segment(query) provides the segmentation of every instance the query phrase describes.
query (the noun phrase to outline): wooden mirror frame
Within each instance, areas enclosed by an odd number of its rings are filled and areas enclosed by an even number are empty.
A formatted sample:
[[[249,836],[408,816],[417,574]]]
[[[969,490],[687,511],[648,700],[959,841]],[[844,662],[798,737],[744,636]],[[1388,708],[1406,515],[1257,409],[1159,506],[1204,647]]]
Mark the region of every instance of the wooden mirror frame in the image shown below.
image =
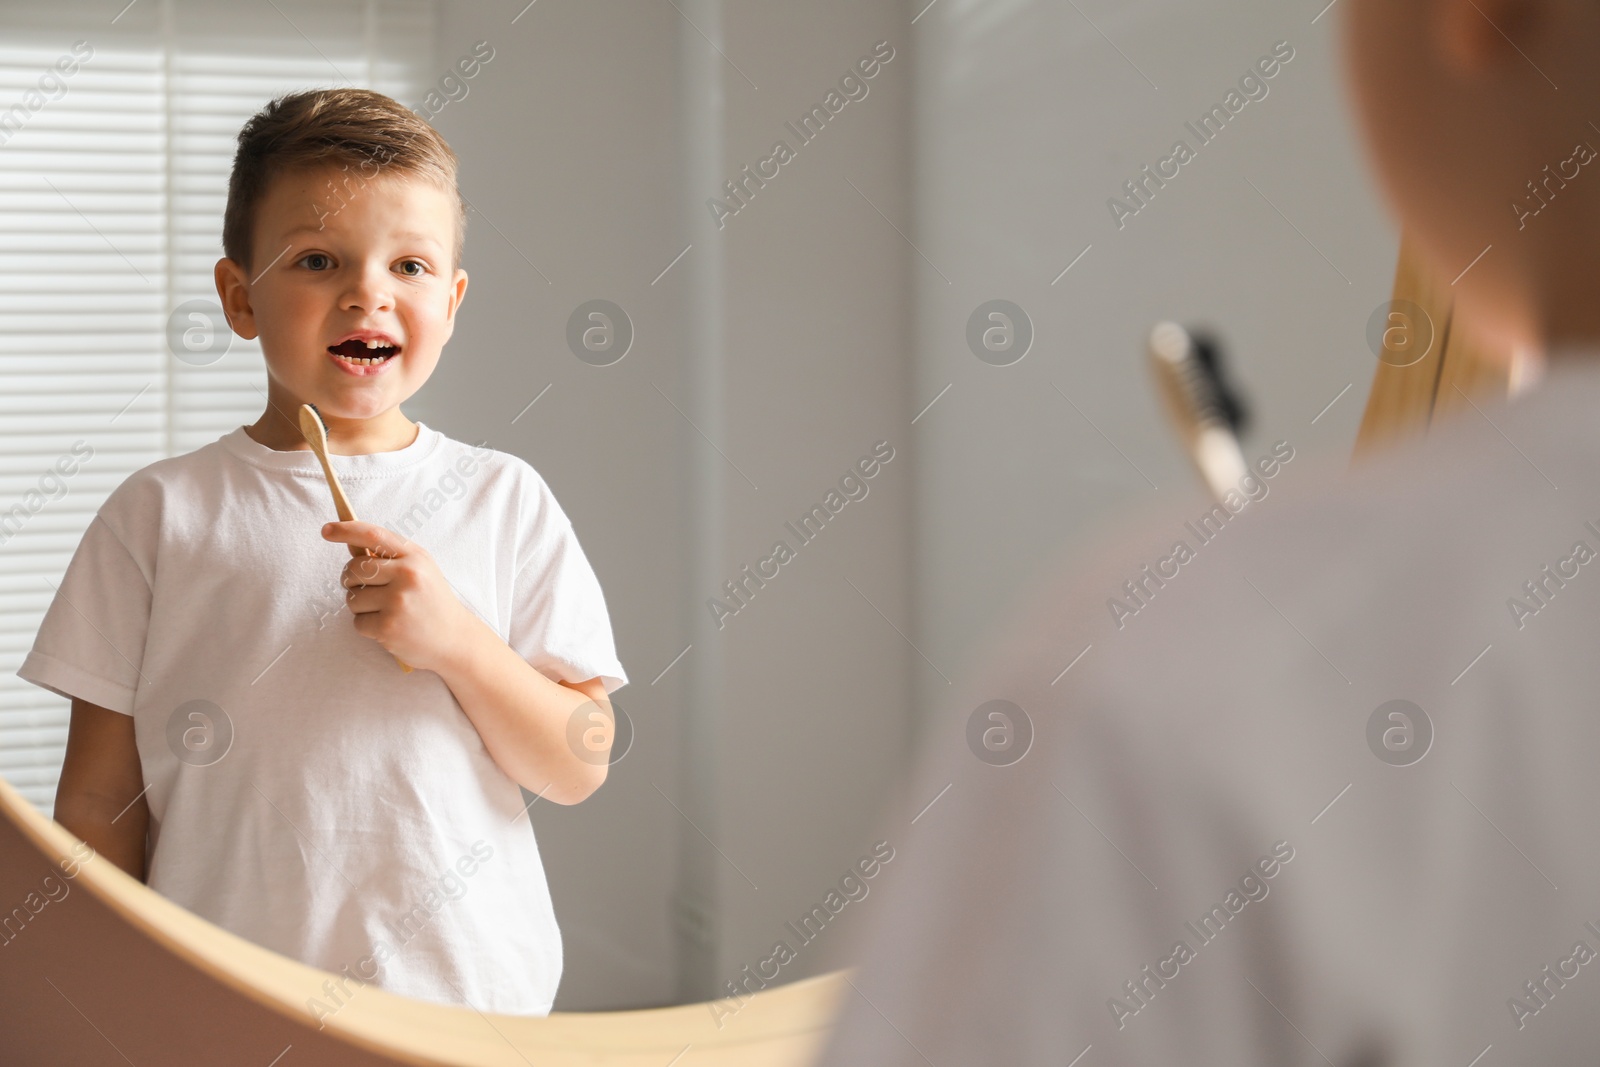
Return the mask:
[[[8,1064],[183,1066],[222,1064],[281,1067],[531,1067],[801,1067],[814,1061],[827,1035],[848,974],[842,971],[755,992],[732,1015],[702,1003],[631,1012],[554,1013],[545,1017],[495,1015],[398,996],[372,986],[356,987],[320,1025],[308,1001],[331,999],[325,985],[341,978],[277,954],[207,922],[134,879],[39,811],[0,778],[0,1033],[0,1057]]]

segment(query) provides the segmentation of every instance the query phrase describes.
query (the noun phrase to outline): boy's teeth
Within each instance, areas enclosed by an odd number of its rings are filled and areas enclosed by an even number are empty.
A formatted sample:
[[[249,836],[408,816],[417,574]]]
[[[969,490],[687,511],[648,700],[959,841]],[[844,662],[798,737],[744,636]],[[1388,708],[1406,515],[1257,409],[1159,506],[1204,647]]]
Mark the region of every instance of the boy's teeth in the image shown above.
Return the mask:
[[[367,341],[352,338],[329,348],[330,353],[335,355],[353,365],[368,366],[383,362],[392,357],[399,351],[398,347],[386,341],[374,340]]]

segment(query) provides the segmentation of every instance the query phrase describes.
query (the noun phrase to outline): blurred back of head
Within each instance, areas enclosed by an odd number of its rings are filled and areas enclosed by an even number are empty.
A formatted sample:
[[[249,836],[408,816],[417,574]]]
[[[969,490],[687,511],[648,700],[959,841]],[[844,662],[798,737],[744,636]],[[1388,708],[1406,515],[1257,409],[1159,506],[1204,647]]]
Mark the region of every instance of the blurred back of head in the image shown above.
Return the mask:
[[[1587,293],[1600,258],[1593,236],[1600,227],[1600,175],[1590,174],[1600,140],[1593,105],[1600,93],[1600,5],[1591,0],[1348,0],[1345,20],[1347,77],[1380,181],[1408,234],[1414,238],[1438,276],[1447,280],[1473,265],[1453,288],[1470,327],[1504,351],[1586,342],[1600,336],[1600,307]]]

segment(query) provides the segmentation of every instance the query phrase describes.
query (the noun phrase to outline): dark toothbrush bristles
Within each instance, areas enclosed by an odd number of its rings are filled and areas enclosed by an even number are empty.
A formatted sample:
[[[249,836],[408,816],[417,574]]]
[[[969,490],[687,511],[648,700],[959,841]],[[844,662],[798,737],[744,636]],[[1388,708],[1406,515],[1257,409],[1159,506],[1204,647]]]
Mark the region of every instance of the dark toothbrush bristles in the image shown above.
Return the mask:
[[[325,420],[321,415],[315,404],[308,403],[307,405],[317,417],[325,433],[329,431]]]

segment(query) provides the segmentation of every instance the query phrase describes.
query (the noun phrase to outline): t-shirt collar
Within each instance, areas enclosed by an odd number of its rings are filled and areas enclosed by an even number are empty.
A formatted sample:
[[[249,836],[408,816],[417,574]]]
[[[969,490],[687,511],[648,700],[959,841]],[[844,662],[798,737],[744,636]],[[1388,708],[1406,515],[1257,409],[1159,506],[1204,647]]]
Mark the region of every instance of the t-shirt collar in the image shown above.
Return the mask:
[[[443,434],[418,420],[415,440],[398,450],[358,455],[329,454],[329,461],[341,479],[385,476],[389,473],[417,465],[430,457],[443,439]],[[258,442],[241,425],[219,439],[219,443],[233,455],[258,468],[323,478],[323,472],[317,457],[310,449],[289,451],[276,450]]]

